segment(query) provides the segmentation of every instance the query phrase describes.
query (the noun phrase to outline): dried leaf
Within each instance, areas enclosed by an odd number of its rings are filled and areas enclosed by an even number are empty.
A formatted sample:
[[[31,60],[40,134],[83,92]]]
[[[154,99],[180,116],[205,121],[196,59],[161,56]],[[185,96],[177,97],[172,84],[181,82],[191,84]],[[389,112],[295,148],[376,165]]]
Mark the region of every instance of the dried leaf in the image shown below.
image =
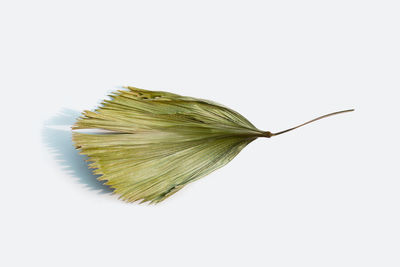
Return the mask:
[[[240,114],[226,107],[211,101],[178,95],[166,92],[145,90],[128,86],[125,90],[120,90],[111,95],[112,100],[104,100],[101,106],[94,111],[84,111],[83,116],[78,119],[72,129],[94,129],[107,130],[107,133],[100,134],[73,132],[73,140],[80,153],[88,156],[91,162],[90,167],[94,169],[94,173],[102,176],[98,178],[114,189],[114,193],[119,195],[123,200],[130,202],[138,201],[156,203],[165,199],[181,189],[187,184],[201,178],[228,163],[247,145],[258,137],[270,137],[287,131],[274,134],[259,130]]]

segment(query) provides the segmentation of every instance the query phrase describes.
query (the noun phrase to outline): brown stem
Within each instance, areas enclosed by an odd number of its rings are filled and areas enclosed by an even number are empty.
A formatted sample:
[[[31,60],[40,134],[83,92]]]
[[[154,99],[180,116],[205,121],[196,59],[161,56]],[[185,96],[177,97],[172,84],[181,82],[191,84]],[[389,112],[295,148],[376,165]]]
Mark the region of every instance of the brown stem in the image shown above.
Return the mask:
[[[265,136],[269,138],[270,137],[279,135],[293,130],[308,124],[321,119],[335,115],[343,113],[350,112],[354,111],[354,109],[348,109],[350,110],[345,110],[331,113],[321,116],[311,120],[299,125],[292,128],[290,128],[286,130],[275,133],[267,132],[265,132]]]

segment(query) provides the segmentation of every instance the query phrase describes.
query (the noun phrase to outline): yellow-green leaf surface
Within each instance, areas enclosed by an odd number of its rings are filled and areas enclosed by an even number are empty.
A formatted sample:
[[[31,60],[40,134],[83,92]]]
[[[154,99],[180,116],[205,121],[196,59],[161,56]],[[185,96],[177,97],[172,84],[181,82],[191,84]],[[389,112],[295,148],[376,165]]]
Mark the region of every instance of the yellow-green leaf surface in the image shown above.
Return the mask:
[[[128,202],[141,201],[160,202],[182,188],[187,184],[200,178],[225,165],[237,155],[245,146],[260,136],[265,136],[266,132],[261,131],[256,128],[245,118],[231,109],[210,101],[158,91],[150,91],[127,86],[126,90],[120,90],[111,95],[111,100],[105,100],[99,108],[94,111],[84,111],[82,116],[78,119],[72,129],[93,129],[108,130],[102,134],[73,132],[73,140],[80,153],[88,156],[95,174],[102,175],[98,178],[114,189],[115,193]]]

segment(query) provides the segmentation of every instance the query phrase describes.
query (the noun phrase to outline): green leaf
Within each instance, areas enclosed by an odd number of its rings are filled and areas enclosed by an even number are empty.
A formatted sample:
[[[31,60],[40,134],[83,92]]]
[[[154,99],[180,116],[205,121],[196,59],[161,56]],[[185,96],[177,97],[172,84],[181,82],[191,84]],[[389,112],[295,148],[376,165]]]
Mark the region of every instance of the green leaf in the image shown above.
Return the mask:
[[[245,118],[235,111],[211,101],[182,96],[165,92],[150,91],[127,86],[126,90],[119,90],[111,96],[112,100],[105,100],[100,107],[93,112],[85,110],[72,129],[94,129],[109,130],[104,134],[93,134],[73,132],[73,140],[80,153],[88,156],[95,174],[101,174],[99,179],[104,181],[124,200],[129,202],[140,201],[160,202],[181,189],[187,184],[196,180],[227,164],[247,145],[258,137],[265,136],[265,132],[258,130]]]
[[[78,119],[72,129],[92,129],[107,130],[106,134],[93,134],[74,132],[73,138],[76,148],[80,149],[80,153],[88,156],[95,174],[102,175],[98,178],[114,189],[114,193],[118,194],[123,200],[130,202],[138,201],[156,203],[162,201],[181,189],[187,184],[200,178],[227,164],[247,145],[258,137],[272,137],[288,132],[320,119],[345,112],[353,111],[353,109],[336,112],[321,116],[292,128],[275,133],[259,130],[240,114],[226,107],[211,101],[178,95],[166,92],[145,90],[128,86],[125,90],[120,90],[111,95],[111,100],[104,100],[101,106],[94,111],[84,111],[83,116]]]

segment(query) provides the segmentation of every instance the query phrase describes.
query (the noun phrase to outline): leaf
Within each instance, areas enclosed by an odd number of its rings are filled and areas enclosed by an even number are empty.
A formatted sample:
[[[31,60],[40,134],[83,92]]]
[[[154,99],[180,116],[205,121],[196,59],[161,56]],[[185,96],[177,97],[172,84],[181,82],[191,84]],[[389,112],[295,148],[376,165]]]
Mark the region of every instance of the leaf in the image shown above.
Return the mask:
[[[99,180],[105,181],[123,200],[130,202],[139,201],[144,202],[148,201],[153,203],[160,202],[181,189],[187,184],[201,178],[228,163],[247,145],[258,137],[265,136],[265,132],[259,130],[240,114],[226,107],[210,101],[163,92],[145,90],[127,86],[126,90],[120,90],[111,95],[112,100],[104,100],[101,107],[93,111],[84,111],[72,129],[94,129],[109,130],[104,134],[73,133],[73,140],[80,153],[88,156],[95,174],[100,174]]]
[[[156,203],[162,201],[178,191],[189,183],[201,178],[228,163],[247,145],[258,137],[270,137],[279,135],[293,130],[320,119],[353,110],[347,110],[336,112],[321,116],[292,128],[275,133],[259,130],[240,114],[226,107],[211,101],[159,91],[150,91],[133,87],[127,87],[110,95],[111,100],[104,100],[101,106],[94,111],[84,111],[82,116],[78,120],[72,129],[91,129],[108,130],[103,134],[73,133],[73,140],[80,153],[88,156],[95,174],[101,175],[98,179],[104,181],[124,200],[130,202],[138,201]]]

